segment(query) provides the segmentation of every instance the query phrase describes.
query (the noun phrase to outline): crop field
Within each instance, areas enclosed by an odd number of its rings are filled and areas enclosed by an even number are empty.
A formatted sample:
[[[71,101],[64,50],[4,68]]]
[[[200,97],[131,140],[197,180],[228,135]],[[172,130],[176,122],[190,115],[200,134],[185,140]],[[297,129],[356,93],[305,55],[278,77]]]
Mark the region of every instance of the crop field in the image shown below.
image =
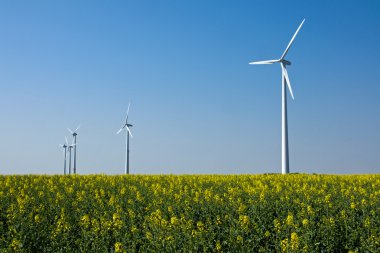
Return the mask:
[[[380,175],[352,175],[346,176],[293,174],[289,175],[223,175],[145,176],[141,175],[119,176],[92,175],[88,176],[0,176],[0,252],[380,252]]]

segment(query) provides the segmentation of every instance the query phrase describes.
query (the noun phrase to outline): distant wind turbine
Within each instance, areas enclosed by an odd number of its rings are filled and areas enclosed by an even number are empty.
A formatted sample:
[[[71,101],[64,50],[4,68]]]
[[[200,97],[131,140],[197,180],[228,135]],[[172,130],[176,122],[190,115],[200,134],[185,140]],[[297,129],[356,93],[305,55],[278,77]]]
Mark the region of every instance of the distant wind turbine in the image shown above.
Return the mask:
[[[74,158],[73,171],[75,175],[76,173],[76,168],[77,170],[76,161],[76,148],[77,150],[76,146],[77,134],[77,130],[79,130],[80,126],[79,124],[78,126],[73,132],[69,127],[68,130],[72,135],[74,139]]]
[[[123,127],[122,128],[118,130],[116,134],[118,134],[124,129],[126,129],[126,152],[125,169],[125,174],[129,174],[129,137],[130,135],[132,139],[133,137],[130,128],[131,127],[134,125],[128,123],[128,118],[130,106],[130,102],[128,105],[128,106],[125,123]]]
[[[305,20],[304,18],[296,31],[282,55],[280,59],[272,60],[261,61],[251,62],[248,64],[267,64],[280,63],[282,70],[282,174],[286,174],[289,173],[289,162],[288,139],[287,116],[287,108],[286,89],[286,85],[287,85],[291,95],[294,100],[294,98],[291,86],[286,68],[286,66],[291,65],[290,61],[285,60],[285,57],[296,36],[297,35]]]
[[[75,145],[73,141],[72,144],[68,146],[69,152],[69,174],[71,174],[71,160],[72,154],[71,156],[72,152],[72,148],[75,147],[76,143]]]
[[[60,145],[64,150],[63,149],[64,161],[64,175],[66,175],[66,163],[67,165],[66,161],[67,153],[68,142],[66,136],[65,138],[65,142],[62,146],[62,144]]]

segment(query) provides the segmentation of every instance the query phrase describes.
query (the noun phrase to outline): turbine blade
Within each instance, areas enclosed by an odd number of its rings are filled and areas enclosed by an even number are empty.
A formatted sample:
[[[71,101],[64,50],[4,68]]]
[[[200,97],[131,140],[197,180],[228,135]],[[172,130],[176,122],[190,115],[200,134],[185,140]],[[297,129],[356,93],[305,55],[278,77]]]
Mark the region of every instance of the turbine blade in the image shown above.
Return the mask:
[[[286,83],[287,85],[293,100],[294,100],[294,97],[290,82],[286,68],[283,64],[281,64],[283,76],[285,77]]]
[[[126,128],[128,132],[128,133],[131,137],[132,139],[133,137],[133,136],[129,127],[127,125]]]
[[[293,42],[295,38],[303,24],[305,20],[304,18],[303,20],[296,31],[289,43],[282,56],[281,55],[281,60],[284,59],[284,58]]]
[[[118,130],[116,134],[119,134],[124,128],[123,126],[122,128]]]
[[[129,113],[130,106],[130,102],[129,102],[127,110],[126,118],[126,122],[127,122]]]
[[[67,146],[68,145],[68,141],[66,136],[65,138],[65,142]]]
[[[70,133],[73,134],[74,132],[69,128],[67,128]]]
[[[78,129],[79,131],[79,129],[81,126],[79,123],[78,127],[74,130],[75,133]]]
[[[278,60],[266,60],[264,61],[258,61],[248,63],[250,64],[258,64],[256,65],[261,64],[272,64],[280,61]]]

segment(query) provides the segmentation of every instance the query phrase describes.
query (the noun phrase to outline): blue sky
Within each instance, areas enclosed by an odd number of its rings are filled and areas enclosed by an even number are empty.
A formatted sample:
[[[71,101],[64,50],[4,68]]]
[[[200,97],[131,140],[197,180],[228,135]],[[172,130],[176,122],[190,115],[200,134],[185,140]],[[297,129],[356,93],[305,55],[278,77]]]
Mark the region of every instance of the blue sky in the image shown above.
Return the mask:
[[[0,1],[0,141],[0,174],[60,174],[63,169],[62,150],[59,146],[69,134],[66,128],[82,124],[78,137],[78,173],[83,174],[96,173],[117,174],[123,172],[125,136],[115,134],[123,123],[127,105],[131,101],[130,118],[134,137],[131,141],[131,173],[158,174],[164,173],[187,174],[261,173],[281,171],[281,68],[275,65],[261,66],[248,65],[249,61],[279,58],[303,18],[307,18],[287,56],[292,63],[288,70],[295,97],[294,101],[288,100],[290,167],[291,172],[320,173],[380,173],[380,157],[378,145],[380,141],[380,87],[379,83],[380,35],[380,1],[199,1]]]

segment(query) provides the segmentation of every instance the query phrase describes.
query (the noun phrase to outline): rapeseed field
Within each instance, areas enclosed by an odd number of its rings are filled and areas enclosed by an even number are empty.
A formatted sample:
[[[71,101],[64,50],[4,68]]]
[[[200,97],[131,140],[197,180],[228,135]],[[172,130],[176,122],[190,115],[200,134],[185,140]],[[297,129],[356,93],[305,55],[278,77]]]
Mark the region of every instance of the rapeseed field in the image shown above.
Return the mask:
[[[179,175],[148,176],[142,175],[116,176],[97,175],[81,176],[0,176],[0,252],[380,252],[380,175],[349,175],[345,176],[292,174],[290,175]]]

